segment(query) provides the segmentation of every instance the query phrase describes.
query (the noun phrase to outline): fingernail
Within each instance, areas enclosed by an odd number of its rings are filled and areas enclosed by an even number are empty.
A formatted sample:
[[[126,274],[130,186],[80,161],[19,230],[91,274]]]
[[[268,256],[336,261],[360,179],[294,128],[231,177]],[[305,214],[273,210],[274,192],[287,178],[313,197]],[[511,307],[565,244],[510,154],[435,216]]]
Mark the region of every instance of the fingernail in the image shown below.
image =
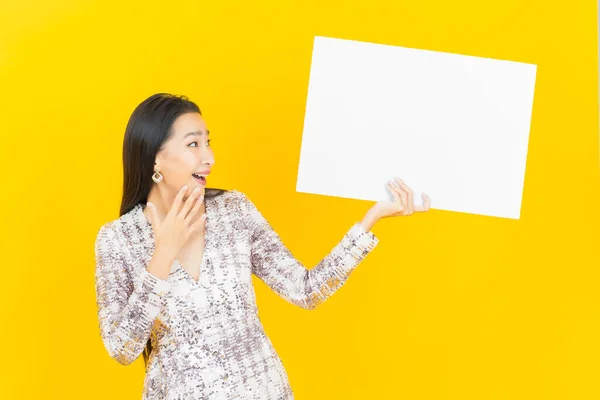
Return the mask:
[[[185,185],[184,184],[183,189],[187,189],[188,187],[189,186]]]
[[[147,206],[152,207],[153,207],[153,204],[151,202],[147,202]]]

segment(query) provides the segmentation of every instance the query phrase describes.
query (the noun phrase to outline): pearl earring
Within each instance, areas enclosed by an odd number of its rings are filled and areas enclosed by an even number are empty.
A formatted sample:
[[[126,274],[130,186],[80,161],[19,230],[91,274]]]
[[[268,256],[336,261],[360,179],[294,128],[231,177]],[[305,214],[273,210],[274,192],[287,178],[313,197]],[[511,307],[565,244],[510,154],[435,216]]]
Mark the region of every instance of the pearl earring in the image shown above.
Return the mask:
[[[161,175],[159,171],[155,171],[155,172],[152,176],[152,180],[156,183],[157,183],[161,182],[163,178],[162,173]]]

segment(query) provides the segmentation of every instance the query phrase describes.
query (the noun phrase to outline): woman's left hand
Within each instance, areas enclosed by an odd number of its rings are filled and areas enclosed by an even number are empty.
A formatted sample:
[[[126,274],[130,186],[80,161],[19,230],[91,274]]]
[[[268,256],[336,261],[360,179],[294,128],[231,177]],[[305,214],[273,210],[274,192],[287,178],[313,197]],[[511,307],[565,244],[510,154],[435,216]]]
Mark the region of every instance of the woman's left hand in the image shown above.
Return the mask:
[[[379,219],[395,216],[407,216],[411,215],[415,212],[424,212],[429,211],[431,202],[429,197],[423,193],[423,206],[414,206],[414,196],[412,190],[398,177],[393,181],[389,181],[387,186],[392,193],[395,201],[379,201],[369,210],[361,222],[362,225],[366,231],[369,231]]]
[[[382,218],[396,216],[409,216],[416,212],[429,212],[431,200],[425,193],[422,194],[423,202],[423,206],[414,206],[414,195],[412,190],[399,178],[395,178],[394,181],[389,181],[386,185],[391,192],[394,198],[394,201],[381,201],[372,206],[379,218]]]

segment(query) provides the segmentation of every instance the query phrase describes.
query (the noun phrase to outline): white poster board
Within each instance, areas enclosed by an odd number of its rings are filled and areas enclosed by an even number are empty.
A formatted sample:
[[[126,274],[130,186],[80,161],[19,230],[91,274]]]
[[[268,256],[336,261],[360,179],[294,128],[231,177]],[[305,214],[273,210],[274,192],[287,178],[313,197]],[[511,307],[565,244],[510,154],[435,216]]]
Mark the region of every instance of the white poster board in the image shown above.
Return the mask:
[[[402,178],[415,192],[415,204],[422,204],[421,191],[429,195],[434,209],[518,219],[520,214],[537,65],[315,36],[296,190],[300,192],[375,201],[392,199],[384,184],[395,176]]]

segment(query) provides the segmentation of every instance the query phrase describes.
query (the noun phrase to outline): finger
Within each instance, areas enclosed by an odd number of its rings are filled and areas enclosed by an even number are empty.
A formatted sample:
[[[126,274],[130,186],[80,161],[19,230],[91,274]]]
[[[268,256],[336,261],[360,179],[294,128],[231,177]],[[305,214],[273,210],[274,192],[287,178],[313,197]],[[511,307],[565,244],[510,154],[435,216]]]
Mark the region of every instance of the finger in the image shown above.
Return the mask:
[[[182,200],[187,191],[188,187],[187,185],[184,185],[179,191],[176,196],[171,208],[168,213],[168,215],[178,214],[181,206]]]
[[[388,184],[388,185],[396,201],[397,202],[401,204],[403,210],[406,208],[404,199],[402,198],[403,194],[402,190],[398,187],[396,183],[392,181],[391,180]]]
[[[427,194],[423,193],[422,195],[423,201],[423,206],[421,206],[415,207],[415,211],[420,212],[425,212],[430,210],[430,208],[431,200]]]
[[[189,211],[196,202],[201,193],[200,188],[196,187],[188,197],[185,201],[181,210],[179,214],[185,219]]]
[[[189,222],[193,220],[198,211],[201,207],[203,201],[204,195],[200,195],[188,213],[184,218],[186,222],[186,225],[189,225]]]
[[[403,191],[407,193],[407,204],[408,212],[412,214],[413,213],[415,209],[414,202],[414,196],[413,192],[401,179],[396,177],[395,179],[396,183],[400,186]]]
[[[396,191],[397,191],[401,199],[402,204],[403,208],[403,212],[408,213],[409,210],[408,205],[409,204],[408,199],[408,194],[399,187],[396,187]]]
[[[399,194],[400,195],[403,207],[407,210],[408,208],[408,193],[407,193],[399,186],[397,182],[396,182],[392,180],[390,182],[395,189]]]
[[[206,213],[204,213],[190,226],[189,231],[191,233],[195,232],[198,229],[202,226],[203,226],[207,217]]]
[[[398,203],[400,207],[400,211],[404,211],[405,207],[402,201],[402,200],[399,189],[394,186],[393,184],[389,183],[386,184],[386,185],[392,194],[394,198],[396,203]]]

